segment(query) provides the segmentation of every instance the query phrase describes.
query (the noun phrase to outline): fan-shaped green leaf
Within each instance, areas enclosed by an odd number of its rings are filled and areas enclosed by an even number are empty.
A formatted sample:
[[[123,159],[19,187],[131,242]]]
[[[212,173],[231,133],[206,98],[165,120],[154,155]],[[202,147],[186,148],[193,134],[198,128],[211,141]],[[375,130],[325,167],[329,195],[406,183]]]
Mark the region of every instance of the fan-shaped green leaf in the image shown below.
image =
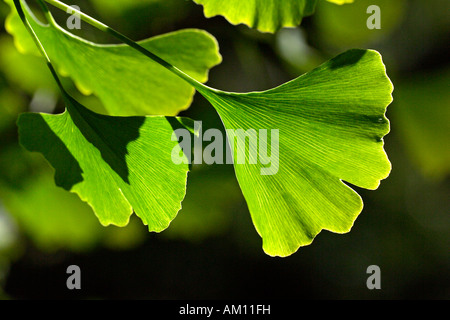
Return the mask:
[[[255,227],[263,239],[264,250],[270,255],[285,256],[292,254],[301,246],[309,244],[322,229],[343,233],[350,230],[363,205],[359,195],[342,181],[372,190],[378,187],[380,180],[388,177],[391,167],[383,148],[383,136],[389,132],[389,124],[385,116],[386,107],[392,100],[392,85],[386,74],[380,55],[376,51],[351,50],[329,61],[311,72],[272,90],[244,94],[208,91],[203,93],[217,110],[222,119],[233,147],[236,176],[247,202]],[[240,144],[253,129],[256,133],[257,143],[247,141],[247,145]],[[244,153],[246,161],[235,161]],[[260,130],[268,130],[263,136]]]
[[[171,157],[172,150],[177,144],[172,137],[174,129],[182,127],[181,122],[188,123],[187,119],[182,119],[159,116],[137,117],[115,117],[100,115],[89,110],[65,94],[67,110],[62,114],[56,115],[30,113],[22,114],[18,121],[21,144],[30,151],[41,152],[55,169],[55,180],[57,185],[69,191],[77,193],[81,199],[90,204],[103,225],[113,224],[120,226],[126,225],[133,210],[148,227],[150,231],[160,231],[166,228],[180,209],[185,193],[188,165],[182,164],[174,164]]]
[[[385,116],[386,108],[392,100],[393,88],[379,54],[370,50],[350,50],[305,75],[271,90],[251,93],[230,93],[206,87],[175,68],[168,68],[192,85],[213,104],[223,120],[233,151],[236,175],[249,207],[255,227],[263,239],[264,250],[270,255],[285,256],[292,254],[301,246],[309,244],[322,229],[341,233],[349,231],[355,219],[362,209],[362,199],[345,182],[367,189],[375,189],[389,174],[391,167],[383,148],[383,137],[389,132],[389,123]],[[165,212],[164,207],[171,212],[184,189],[174,193],[174,185],[186,171],[175,168],[168,151],[176,146],[167,136],[174,130],[167,128],[167,121],[174,127],[186,122],[159,117],[149,118],[122,118],[102,116],[89,111],[68,97],[67,111],[61,116],[23,115],[19,124],[28,129],[21,132],[22,143],[30,150],[40,150],[55,167],[57,184],[79,194],[101,212],[100,216],[107,224],[113,218],[116,224],[126,223],[131,205],[152,230],[163,230],[174,216]],[[148,181],[158,183],[159,191],[168,193],[171,201],[165,202],[161,197],[153,201],[160,193],[148,188]],[[156,165],[153,169],[169,168],[159,181],[148,165],[153,159]],[[132,41],[120,36],[131,46],[156,61],[152,53],[145,52]],[[156,147],[158,154],[145,161],[143,150],[153,151]],[[118,207],[122,214],[111,216],[109,211]],[[46,134],[30,134],[34,126],[37,130]],[[149,119],[166,119],[158,125]],[[151,195],[137,201],[137,194]],[[157,128],[159,132],[150,131],[150,127]],[[62,8],[62,3],[51,1]],[[155,146],[146,143],[155,140]],[[98,196],[106,191],[107,197]]]
[[[23,6],[27,18],[53,63],[57,66],[62,74],[69,75],[83,92],[96,94],[104,104],[110,115],[124,116],[156,114],[161,115],[175,115],[189,107],[195,91],[192,87],[163,67],[127,46],[123,45],[99,45],[75,36],[61,28],[51,18],[48,25],[44,25],[38,21],[24,2]],[[221,62],[221,58],[216,40],[207,32],[195,29],[187,29],[155,37],[139,42],[142,46],[180,68],[198,81],[203,82],[207,81],[209,69]],[[4,0],[10,5],[12,9],[7,21],[7,30],[14,35],[16,45],[21,51],[37,53],[36,47],[16,13],[12,0]]]
[[[316,0],[229,0],[225,1],[219,0],[193,0],[198,4],[203,5],[205,16],[209,18],[218,15],[223,15],[231,24],[238,24],[242,23],[263,32],[274,32],[283,27],[294,27],[299,25],[304,17],[312,14],[314,11]]]
[[[304,17],[313,14],[317,0],[229,0],[225,1],[219,0],[193,0],[198,4],[203,5],[205,17],[210,18],[219,15],[224,16],[231,24],[245,24],[250,27],[257,29],[262,32],[275,32],[284,27],[295,27],[299,25]],[[354,0],[326,0],[339,5],[349,3],[353,3]]]

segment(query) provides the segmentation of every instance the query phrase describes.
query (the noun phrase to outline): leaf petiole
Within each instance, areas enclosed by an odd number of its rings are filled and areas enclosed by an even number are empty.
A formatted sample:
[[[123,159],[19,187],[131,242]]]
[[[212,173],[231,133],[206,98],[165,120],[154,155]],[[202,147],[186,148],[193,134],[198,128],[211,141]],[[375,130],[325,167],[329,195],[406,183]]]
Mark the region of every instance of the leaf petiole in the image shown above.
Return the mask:
[[[55,80],[63,95],[68,95],[63,87],[58,75],[51,62],[45,50],[38,37],[31,26],[26,18],[25,14],[21,5],[20,0],[13,0],[18,14],[26,28],[32,37],[39,51],[46,61],[46,63],[52,74]],[[47,18],[49,17],[48,12],[43,8],[45,14]]]

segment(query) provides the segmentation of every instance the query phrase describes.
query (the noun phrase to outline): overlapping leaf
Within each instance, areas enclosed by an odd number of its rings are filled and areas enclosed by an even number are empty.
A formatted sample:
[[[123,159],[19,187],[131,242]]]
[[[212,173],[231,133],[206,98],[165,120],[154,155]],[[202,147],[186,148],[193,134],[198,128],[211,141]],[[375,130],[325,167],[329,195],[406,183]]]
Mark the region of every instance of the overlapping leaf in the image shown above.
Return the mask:
[[[204,13],[207,18],[222,14],[231,24],[238,24],[242,23],[264,32],[274,32],[283,27],[294,27],[300,24],[304,16],[311,15],[314,11],[316,0],[230,0],[226,1],[218,0],[194,0],[196,3],[204,6]]]
[[[322,229],[341,233],[349,231],[355,219],[362,209],[362,199],[344,181],[363,188],[375,189],[390,172],[390,164],[383,149],[383,137],[389,132],[389,123],[385,116],[386,108],[392,100],[392,87],[379,54],[370,50],[351,50],[333,59],[307,74],[272,90],[242,94],[224,92],[207,87],[192,80],[187,81],[215,106],[232,141],[231,129],[242,140],[251,129],[258,133],[258,146],[237,144],[233,150],[235,155],[244,153],[247,157],[243,163],[235,162],[235,171],[257,230],[262,237],[264,250],[271,256],[288,256],[301,246],[309,244]],[[67,97],[67,111],[62,115],[56,116],[32,114],[21,116],[21,143],[30,150],[42,152],[55,168],[57,185],[75,192],[92,205],[103,223],[126,224],[133,208],[151,230],[160,231],[166,227],[179,209],[184,192],[187,168],[174,165],[170,157],[171,151],[177,144],[170,139],[175,127],[181,125],[176,119],[160,117],[130,117],[126,118],[102,116],[90,111]],[[261,153],[262,148],[277,144],[277,152]],[[268,141],[263,140],[261,130],[269,131]],[[279,135],[273,135],[271,130],[277,130]],[[259,150],[251,155],[245,152]]]
[[[389,132],[389,123],[385,117],[386,107],[392,100],[392,85],[386,74],[380,55],[376,51],[351,50],[333,59],[311,72],[272,90],[245,94],[218,92],[204,94],[218,111],[226,128],[235,134],[241,129],[237,140],[229,134],[229,141],[233,139],[236,175],[248,205],[255,227],[263,239],[264,250],[270,255],[285,256],[292,254],[301,246],[309,244],[322,229],[341,233],[348,232],[363,206],[361,197],[342,181],[364,188],[376,189],[380,181],[389,175],[390,163],[383,149],[383,136]],[[249,130],[255,130],[258,135],[258,144],[241,145],[238,141],[247,138]],[[251,160],[252,150],[259,150],[255,164]],[[238,155],[246,155],[246,162],[236,163]],[[260,135],[260,130],[267,130],[268,141]],[[277,153],[270,153],[274,144],[279,145]],[[271,129],[277,129],[280,134],[271,136]],[[261,153],[260,145],[269,152]]]
[[[28,20],[47,52],[53,63],[57,65],[62,74],[68,75],[73,78],[80,89],[86,93],[94,93],[100,98],[109,114],[117,116],[148,115],[176,115],[190,106],[194,93],[193,88],[161,66],[126,45],[101,45],[90,42],[66,32],[52,20],[46,26],[40,23],[24,2],[23,7]],[[221,62],[221,58],[216,40],[207,32],[195,29],[187,29],[155,37],[139,42],[142,46],[180,68],[195,79],[201,82],[207,81],[209,69]],[[16,45],[23,52],[37,52],[35,45],[23,25],[15,10],[11,0],[4,0],[11,6],[12,10],[7,21],[7,30],[14,35]]]
[[[68,96],[64,95],[67,108],[63,114],[57,115],[30,113],[21,115],[18,121],[21,144],[30,151],[41,152],[54,168],[56,184],[66,190],[77,193],[81,199],[90,204],[102,224],[123,226],[127,224],[133,211],[138,215],[151,231],[160,231],[166,228],[179,210],[185,194],[188,164],[174,164],[171,158],[172,149],[178,144],[172,140],[173,131],[189,121],[163,116],[133,117],[114,117],[97,114],[87,109]]]
[[[275,32],[284,27],[297,27],[305,16],[313,15],[317,0],[229,0],[225,1],[221,0],[193,0],[198,4],[203,5],[204,9],[204,13],[207,18],[219,15],[224,16],[231,24],[244,24],[252,28],[257,29],[262,32]],[[326,0],[339,5],[353,2],[353,0]]]

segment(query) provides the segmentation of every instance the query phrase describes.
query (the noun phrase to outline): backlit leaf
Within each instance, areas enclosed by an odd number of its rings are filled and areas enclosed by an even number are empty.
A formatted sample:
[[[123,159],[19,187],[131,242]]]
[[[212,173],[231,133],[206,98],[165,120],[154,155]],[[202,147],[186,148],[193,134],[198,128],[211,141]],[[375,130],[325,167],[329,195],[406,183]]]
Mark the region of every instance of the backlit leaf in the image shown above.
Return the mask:
[[[114,117],[97,114],[87,109],[68,96],[65,96],[66,110],[63,114],[55,115],[32,113],[22,114],[18,120],[20,143],[30,151],[41,152],[54,168],[56,185],[78,194],[82,200],[90,204],[102,225],[126,226],[133,211],[151,231],[159,232],[166,228],[180,209],[185,194],[188,164],[174,164],[171,157],[172,149],[178,144],[172,140],[173,130],[182,127],[180,119],[161,116],[135,117]],[[185,118],[182,123],[188,123]]]
[[[230,23],[235,24],[243,23],[250,27],[255,28],[263,32],[275,32],[284,27],[295,27],[299,25],[304,17],[312,14],[314,11],[316,0],[229,0],[225,1],[219,0],[193,0],[198,4],[203,5],[205,16],[209,18],[218,15],[224,16]]]
[[[28,20],[47,52],[51,60],[59,69],[61,73],[70,76],[84,93],[95,93],[103,103],[109,115],[121,116],[144,115],[176,115],[190,106],[195,91],[192,87],[163,67],[127,46],[123,45],[100,45],[75,36],[63,29],[52,20],[48,25],[44,25],[38,21],[24,2],[23,7]],[[139,42],[144,47],[176,66],[200,82],[207,81],[209,69],[221,62],[221,58],[216,40],[205,31],[194,29],[186,29],[155,37]],[[9,32],[14,35],[16,46],[23,52],[37,53],[36,47],[15,11],[12,0],[4,0],[10,5],[12,9],[6,25]]]
[[[234,141],[234,157],[236,175],[250,211],[255,227],[263,239],[264,250],[270,255],[285,256],[292,254],[300,247],[311,243],[314,237],[323,229],[339,233],[348,232],[363,206],[360,196],[344,182],[368,189],[376,189],[381,181],[389,175],[391,166],[383,148],[383,137],[389,132],[389,123],[385,116],[386,108],[392,100],[392,85],[386,74],[380,55],[376,51],[364,50],[350,50],[297,79],[271,90],[244,94],[208,91],[203,93],[217,110],[227,130],[255,130],[258,134],[258,145],[252,144],[244,148]],[[236,158],[244,152],[246,161],[237,164]],[[262,138],[260,130],[267,130],[268,141]],[[277,153],[270,151],[275,144],[280,144]],[[256,155],[257,164],[251,164],[251,154]],[[261,153],[261,147],[268,149],[267,156]],[[273,128],[279,131],[278,139],[274,134]],[[246,134],[238,134],[239,138],[244,139]]]

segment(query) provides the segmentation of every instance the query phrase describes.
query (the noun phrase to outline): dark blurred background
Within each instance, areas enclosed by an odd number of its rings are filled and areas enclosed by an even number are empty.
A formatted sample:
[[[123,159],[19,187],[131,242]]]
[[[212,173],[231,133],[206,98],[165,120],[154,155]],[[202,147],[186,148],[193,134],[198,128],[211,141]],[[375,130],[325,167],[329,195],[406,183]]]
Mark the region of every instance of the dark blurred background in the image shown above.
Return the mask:
[[[449,212],[450,127],[449,68],[450,4],[449,0],[355,0],[354,4],[339,6],[320,0],[315,15],[305,18],[300,28],[284,29],[275,34],[263,34],[241,25],[233,26],[221,17],[205,19],[201,6],[187,0],[73,0],[67,4],[80,6],[82,10],[137,40],[184,28],[205,29],[217,38],[224,63],[211,70],[208,85],[224,90],[241,92],[268,89],[292,79],[349,48],[371,48],[381,53],[395,87],[394,102],[389,106],[387,115],[391,122],[391,131],[385,139],[385,147],[393,166],[392,174],[375,191],[357,190],[364,200],[364,208],[350,233],[342,235],[322,231],[313,243],[287,258],[273,258],[263,254],[261,241],[252,224],[247,207],[236,181],[232,166],[195,166],[191,172],[183,208],[170,227],[160,234],[149,233],[136,217],[126,228],[102,227],[90,209],[74,195],[54,186],[52,170],[40,155],[26,152],[18,146],[15,121],[20,112],[51,110],[61,105],[57,90],[42,59],[18,53],[3,25],[10,8],[0,0],[0,244],[0,298],[5,299],[306,299],[450,299]],[[197,94],[193,104],[183,115],[202,121],[205,128],[222,128],[220,120],[211,105]],[[67,267],[73,264],[80,266],[82,289],[71,291],[66,288]],[[381,7],[381,30],[368,30],[366,8],[373,3]],[[381,290],[368,290],[366,268],[377,264],[381,271]],[[102,43],[114,41],[83,23],[81,34],[88,39]],[[83,97],[73,89],[72,93],[88,105],[97,101],[92,97]],[[65,14],[52,9],[63,26]]]

